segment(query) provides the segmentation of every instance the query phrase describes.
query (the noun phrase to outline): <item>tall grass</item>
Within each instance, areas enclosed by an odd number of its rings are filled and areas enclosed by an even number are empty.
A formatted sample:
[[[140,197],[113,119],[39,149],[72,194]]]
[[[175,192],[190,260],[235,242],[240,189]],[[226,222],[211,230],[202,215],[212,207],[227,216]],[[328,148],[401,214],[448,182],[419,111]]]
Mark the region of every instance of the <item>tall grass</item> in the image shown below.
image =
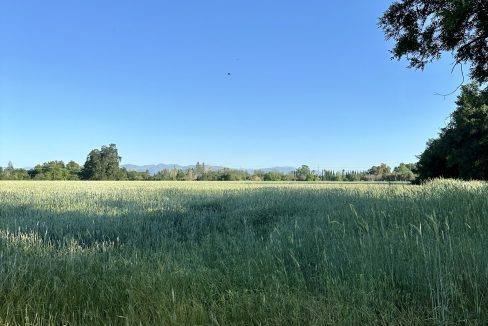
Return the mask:
[[[84,324],[217,324],[413,324],[488,323],[488,184],[473,182],[437,181],[423,186],[358,184],[255,183],[127,182],[0,182],[0,324]]]

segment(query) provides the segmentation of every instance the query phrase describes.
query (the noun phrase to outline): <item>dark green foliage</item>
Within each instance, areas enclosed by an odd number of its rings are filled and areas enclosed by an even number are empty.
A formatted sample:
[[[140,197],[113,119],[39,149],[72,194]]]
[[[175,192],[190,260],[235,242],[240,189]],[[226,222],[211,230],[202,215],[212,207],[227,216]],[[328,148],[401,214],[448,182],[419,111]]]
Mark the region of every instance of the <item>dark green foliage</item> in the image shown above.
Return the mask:
[[[400,163],[392,172],[390,167],[383,163],[381,165],[372,167],[366,171],[341,171],[323,170],[319,180],[326,181],[352,181],[350,182],[359,181],[413,181],[416,176],[416,171],[415,164],[411,163]]]
[[[234,181],[245,180],[247,179],[249,174],[245,171],[240,170],[228,169],[224,169],[220,172],[219,181]]]
[[[148,172],[130,171],[124,168],[118,168],[112,180],[143,181],[276,181],[393,181],[411,181],[415,178],[414,169],[415,164],[406,164],[402,163],[391,172],[390,168],[386,167],[388,172],[384,172],[381,167],[373,167],[367,171],[341,171],[323,170],[320,175],[306,166],[302,166],[293,172],[287,174],[275,171],[264,172],[257,170],[252,173],[244,170],[231,169],[213,170],[204,170],[198,165],[194,168],[184,170],[180,169],[164,169],[153,175]],[[38,180],[109,180],[100,162],[101,155],[99,150],[94,150],[89,153],[89,158],[82,169],[74,160],[65,165],[62,161],[52,161],[41,164],[30,170],[16,169],[12,167],[0,168],[0,180],[25,180],[29,179]]]
[[[120,168],[117,174],[117,180],[141,181],[145,181],[152,180],[152,176],[150,175],[148,171],[142,172],[133,171],[129,171],[124,168]]]
[[[108,146],[102,146],[101,150],[95,149],[89,153],[86,161],[82,171],[83,178],[89,180],[116,180],[120,178],[119,164],[121,159],[122,158],[118,156],[118,152],[115,144],[111,144]]]
[[[296,170],[294,174],[295,176],[295,180],[300,181],[314,181],[318,180],[318,176],[312,171],[310,169],[307,165],[302,165],[301,167]]]
[[[387,38],[395,40],[395,45],[392,51],[393,57],[397,59],[404,57],[409,61],[411,67],[423,69],[427,63],[439,58],[443,52],[450,52],[454,54],[456,63],[468,63],[471,67],[471,77],[481,83],[488,81],[488,1],[484,0],[401,0],[393,2],[380,19],[379,24],[384,31]]]
[[[350,171],[346,172],[344,176],[345,176],[344,180],[347,181],[360,181],[361,179],[361,173],[357,171]]]
[[[29,179],[29,175],[26,169],[14,168],[12,162],[9,162],[7,167],[5,168],[0,169],[0,179],[3,180],[24,180]]]
[[[67,163],[65,167],[68,173],[68,179],[71,180],[76,180],[80,178],[81,174],[81,166],[77,163],[73,161],[71,161]]]
[[[282,173],[275,171],[270,171],[263,174],[262,179],[264,181],[285,181],[286,179],[286,175]]]
[[[120,160],[121,162],[121,157],[118,156],[118,152],[115,144],[110,144],[108,147],[103,145],[100,152],[101,156],[102,167],[105,174],[107,180],[116,180],[118,176],[119,166]]]
[[[76,162],[72,161],[65,165],[63,161],[51,161],[41,164],[37,165],[32,169],[28,171],[31,178],[37,180],[78,180],[81,172],[81,167]]]
[[[83,179],[98,180],[102,180],[104,177],[104,173],[101,161],[101,155],[99,149],[94,149],[88,154],[87,159],[82,170]]]
[[[65,165],[63,161],[52,161],[36,165],[36,167],[28,171],[21,169],[14,169],[11,163],[4,169],[0,169],[0,179],[7,180],[20,180],[24,179],[45,180],[103,180],[158,181],[410,181],[415,177],[411,170],[412,164],[402,164],[391,173],[390,168],[384,164],[372,167],[369,171],[330,171],[324,170],[321,175],[316,171],[310,169],[307,165],[303,165],[292,172],[286,173],[275,171],[269,171],[265,172],[258,170],[251,172],[244,170],[225,168],[219,170],[207,169],[205,164],[198,162],[193,168],[183,169],[175,168],[162,170],[153,175],[146,171],[142,172],[132,171],[119,167],[120,158],[115,144],[111,144],[102,148],[91,150],[82,169],[78,163],[71,161]]]
[[[196,180],[203,180],[206,171],[204,163],[200,164],[198,161],[195,167],[194,176]]]
[[[452,178],[488,180],[488,88],[483,90],[476,84],[471,84],[463,87],[456,103],[458,108],[451,114],[451,119],[447,126],[441,129],[438,138],[429,140],[426,149],[420,156],[418,164],[418,171],[420,179],[426,179],[439,177]]]
[[[154,177],[155,180],[166,181],[172,181],[176,180],[177,170],[175,169],[169,170],[171,169],[163,169],[155,174]]]
[[[380,176],[389,174],[391,172],[391,168],[387,165],[383,163],[381,165],[372,167],[368,170],[368,174],[377,175],[379,175]]]
[[[400,163],[400,165],[399,166],[394,168],[394,173],[402,180],[413,180],[415,177],[414,172],[416,168],[415,164],[410,164]]]

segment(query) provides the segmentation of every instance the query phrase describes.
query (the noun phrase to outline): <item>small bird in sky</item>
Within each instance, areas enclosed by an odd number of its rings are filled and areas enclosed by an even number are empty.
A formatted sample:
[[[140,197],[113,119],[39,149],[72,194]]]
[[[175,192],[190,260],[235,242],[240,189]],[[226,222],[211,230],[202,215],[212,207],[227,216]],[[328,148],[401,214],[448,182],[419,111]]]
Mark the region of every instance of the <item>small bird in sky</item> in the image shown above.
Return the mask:
[[[229,72],[228,71],[227,76],[231,76],[231,73]]]

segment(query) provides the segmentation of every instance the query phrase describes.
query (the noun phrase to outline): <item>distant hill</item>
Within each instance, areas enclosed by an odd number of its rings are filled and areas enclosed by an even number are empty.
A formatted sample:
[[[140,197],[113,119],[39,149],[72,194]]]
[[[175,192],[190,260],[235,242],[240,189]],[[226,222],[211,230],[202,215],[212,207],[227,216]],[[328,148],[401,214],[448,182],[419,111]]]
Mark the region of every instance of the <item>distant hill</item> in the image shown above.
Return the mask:
[[[144,172],[147,171],[152,175],[153,175],[164,169],[172,169],[174,168],[184,170],[190,169],[195,167],[195,165],[189,165],[185,166],[176,164],[171,164],[159,163],[161,164],[141,165],[125,164],[121,166],[130,171]],[[294,167],[284,166],[275,167],[256,169],[244,169],[251,173],[255,171],[269,172],[272,171],[284,173],[288,173],[296,169]],[[227,167],[219,166],[211,166],[205,165],[206,169],[209,169],[215,171],[221,170]]]

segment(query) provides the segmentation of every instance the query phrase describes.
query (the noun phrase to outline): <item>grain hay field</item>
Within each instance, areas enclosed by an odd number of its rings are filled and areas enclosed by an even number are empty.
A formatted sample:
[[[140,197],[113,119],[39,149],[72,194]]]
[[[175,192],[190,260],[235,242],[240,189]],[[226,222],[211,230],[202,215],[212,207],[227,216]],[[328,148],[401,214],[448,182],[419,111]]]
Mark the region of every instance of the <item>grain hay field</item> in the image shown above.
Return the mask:
[[[0,324],[60,325],[155,324],[227,325],[232,324],[411,324],[488,323],[488,184],[476,182],[436,181],[421,186],[377,184],[206,182],[22,182],[1,181],[0,186]]]

